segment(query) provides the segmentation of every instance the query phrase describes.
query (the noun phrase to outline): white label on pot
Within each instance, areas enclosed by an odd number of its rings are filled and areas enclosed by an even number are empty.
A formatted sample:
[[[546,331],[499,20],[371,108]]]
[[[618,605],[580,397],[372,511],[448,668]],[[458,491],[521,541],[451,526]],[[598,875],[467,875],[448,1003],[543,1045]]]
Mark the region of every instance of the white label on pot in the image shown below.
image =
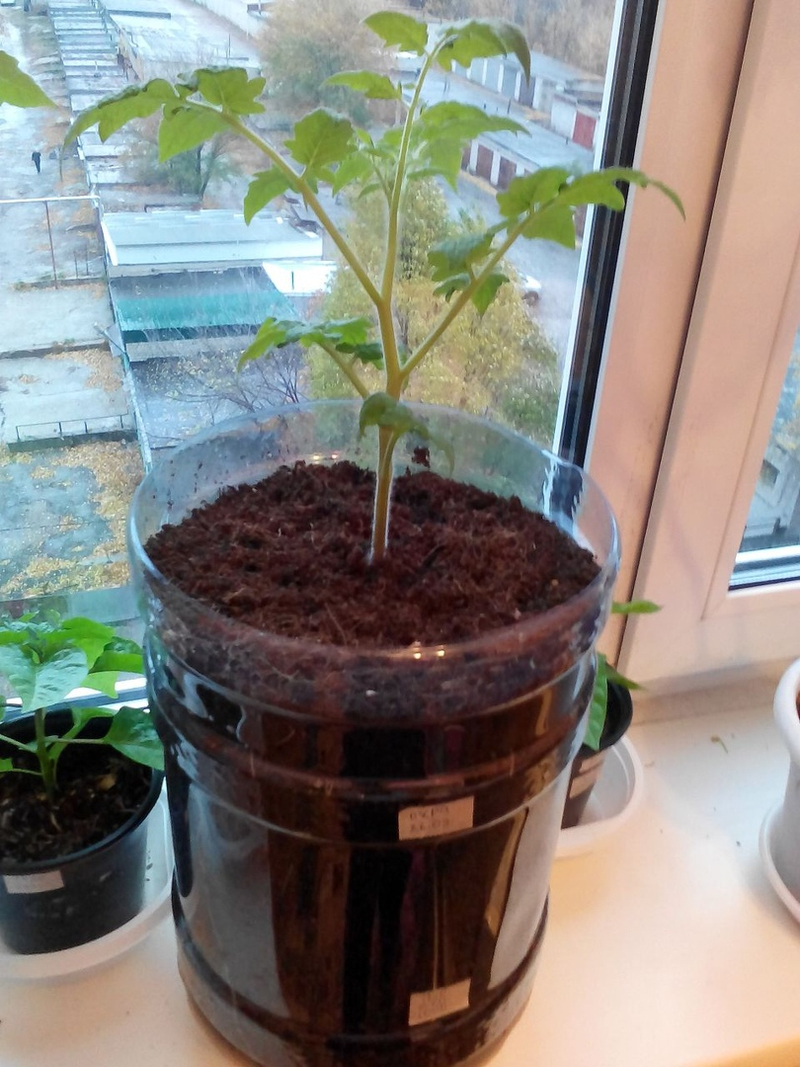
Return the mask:
[[[411,1026],[431,1021],[464,1009],[469,1007],[470,980],[467,979],[457,983],[423,992],[412,993],[410,998],[408,1022]]]
[[[473,827],[474,807],[474,797],[470,796],[439,804],[404,808],[399,811],[398,818],[399,840],[406,840],[441,836]]]
[[[4,875],[3,880],[7,894],[32,894],[57,890],[63,888],[64,884],[60,870],[24,875]]]

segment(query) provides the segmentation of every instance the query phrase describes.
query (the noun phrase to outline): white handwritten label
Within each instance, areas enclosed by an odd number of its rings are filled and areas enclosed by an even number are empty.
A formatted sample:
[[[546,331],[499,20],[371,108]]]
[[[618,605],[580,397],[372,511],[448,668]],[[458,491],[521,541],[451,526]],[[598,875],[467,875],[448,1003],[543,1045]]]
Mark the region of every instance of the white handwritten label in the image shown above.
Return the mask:
[[[60,869],[47,872],[36,873],[25,875],[5,875],[3,879],[4,885],[8,894],[31,894],[54,891],[63,888],[64,884]]]
[[[473,827],[474,809],[474,797],[465,797],[454,801],[433,805],[409,807],[400,810],[398,814],[398,831],[400,840],[407,840],[441,836]]]
[[[467,979],[457,983],[423,992],[412,993],[410,999],[408,1023],[412,1026],[431,1021],[464,1009],[469,1007],[470,980]]]

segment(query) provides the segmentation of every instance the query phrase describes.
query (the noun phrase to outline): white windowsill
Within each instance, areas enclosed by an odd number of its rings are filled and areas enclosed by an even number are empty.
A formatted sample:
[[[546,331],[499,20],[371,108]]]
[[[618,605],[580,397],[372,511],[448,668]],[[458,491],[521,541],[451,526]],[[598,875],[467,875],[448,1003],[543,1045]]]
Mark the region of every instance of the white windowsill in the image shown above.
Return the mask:
[[[645,796],[629,822],[590,854],[557,861],[552,875],[550,920],[531,999],[521,1019],[491,1063],[491,1067],[733,1067],[795,1067],[800,1061],[800,1019],[796,999],[800,981],[800,929],[769,887],[758,857],[758,834],[764,815],[781,800],[788,759],[772,722],[770,688],[748,690],[737,689],[739,703],[719,710],[723,691],[650,702],[630,735],[645,768]],[[177,973],[171,924],[168,919],[138,948],[98,972],[55,983],[0,983],[0,1062],[6,1067],[235,1067],[248,1063],[208,1030],[189,1006]],[[691,708],[691,718],[664,717]]]

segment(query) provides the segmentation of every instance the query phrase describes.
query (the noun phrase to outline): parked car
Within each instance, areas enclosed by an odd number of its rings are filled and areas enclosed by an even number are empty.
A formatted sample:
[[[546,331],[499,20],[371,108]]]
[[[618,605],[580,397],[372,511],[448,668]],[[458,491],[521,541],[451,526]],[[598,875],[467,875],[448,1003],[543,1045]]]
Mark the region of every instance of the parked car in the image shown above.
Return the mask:
[[[534,304],[539,301],[542,291],[542,283],[537,279],[531,275],[523,275],[520,280],[519,286],[523,301],[529,304]]]

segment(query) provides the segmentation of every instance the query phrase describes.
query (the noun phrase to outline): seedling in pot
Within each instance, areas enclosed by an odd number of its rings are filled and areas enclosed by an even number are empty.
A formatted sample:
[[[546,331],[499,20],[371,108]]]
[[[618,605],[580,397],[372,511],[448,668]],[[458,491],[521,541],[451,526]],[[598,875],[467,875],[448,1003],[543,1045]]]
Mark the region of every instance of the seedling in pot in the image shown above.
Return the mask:
[[[594,751],[599,750],[607,715],[608,695],[608,684],[614,682],[630,690],[636,690],[640,688],[639,684],[624,675],[611,665],[603,653],[597,653],[597,668],[588,724],[583,744]],[[611,610],[613,614],[627,615],[638,614],[651,614],[660,610],[660,606],[648,600],[639,600],[626,602],[613,601]]]
[[[259,99],[266,83],[240,68],[203,68],[170,84],[161,78],[128,88],[82,113],[67,133],[68,142],[95,124],[103,141],[130,121],[160,112],[159,151],[162,162],[222,132],[233,132],[261,150],[267,166],[252,177],[243,205],[246,221],[284,193],[301,197],[321,223],[373,306],[372,316],[311,323],[267,318],[240,360],[242,365],[292,343],[319,346],[331,357],[363,400],[359,432],[378,427],[378,454],[371,549],[373,561],[386,553],[394,450],[399,438],[410,431],[431,442],[429,429],[401,400],[411,375],[431,354],[437,343],[469,303],[483,314],[509,279],[503,271],[503,259],[519,238],[542,238],[575,248],[575,210],[590,203],[621,211],[626,202],[619,185],[656,186],[684,213],[678,196],[667,187],[636,169],[613,167],[576,176],[563,167],[549,167],[514,178],[496,198],[500,220],[487,229],[431,246],[427,254],[442,305],[438,322],[412,351],[401,344],[395,314],[395,289],[404,195],[410,184],[437,176],[455,188],[465,147],[480,135],[504,130],[525,136],[525,127],[508,117],[488,114],[478,107],[450,100],[426,105],[423,90],[430,70],[469,66],[475,59],[514,54],[529,78],[531,53],[519,27],[501,20],[467,20],[430,28],[425,22],[397,12],[378,12],[364,21],[385,46],[418,57],[420,69],[413,83],[365,70],[334,75],[328,84],[345,86],[371,100],[389,101],[405,109],[404,122],[378,135],[323,107],[298,120],[284,146],[288,156],[244,120],[265,110]],[[373,276],[319,197],[324,185],[334,194],[379,195],[385,203],[386,229],[382,266]],[[371,393],[362,370],[368,364],[381,369],[383,389]]]
[[[72,725],[63,735],[55,736],[47,732],[46,716],[48,711],[63,704],[75,689],[86,688],[116,701],[116,683],[120,672],[142,674],[142,649],[133,641],[117,636],[111,627],[83,617],[64,618],[54,615],[38,620],[32,614],[16,619],[0,617],[0,676],[10,685],[20,703],[13,705],[0,696],[0,723],[12,708],[34,717],[35,738],[25,743],[0,731],[0,742],[35,756],[35,769],[16,766],[13,757],[0,759],[0,774],[32,774],[40,777],[51,802],[58,790],[58,760],[67,745],[109,745],[133,761],[157,769],[163,769],[163,751],[150,716],[144,709],[125,706],[119,708],[76,706],[71,707]],[[89,722],[98,718],[110,718],[109,729],[102,738],[90,738],[79,736]]]

